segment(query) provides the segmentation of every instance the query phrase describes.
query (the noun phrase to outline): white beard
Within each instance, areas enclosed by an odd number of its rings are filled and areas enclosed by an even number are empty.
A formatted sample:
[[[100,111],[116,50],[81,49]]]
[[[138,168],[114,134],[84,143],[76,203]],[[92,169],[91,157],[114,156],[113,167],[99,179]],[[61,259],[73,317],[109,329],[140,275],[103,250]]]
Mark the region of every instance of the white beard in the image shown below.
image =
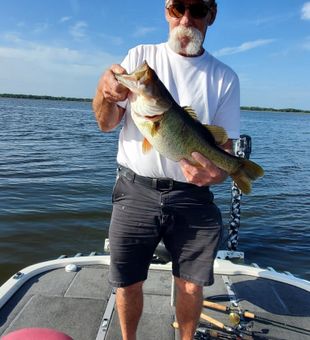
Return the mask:
[[[195,56],[199,55],[201,51],[204,38],[202,34],[198,29],[192,27],[176,26],[170,33],[169,37],[168,44],[173,51],[179,54],[190,56]],[[186,46],[182,46],[182,38],[186,38],[190,39]]]

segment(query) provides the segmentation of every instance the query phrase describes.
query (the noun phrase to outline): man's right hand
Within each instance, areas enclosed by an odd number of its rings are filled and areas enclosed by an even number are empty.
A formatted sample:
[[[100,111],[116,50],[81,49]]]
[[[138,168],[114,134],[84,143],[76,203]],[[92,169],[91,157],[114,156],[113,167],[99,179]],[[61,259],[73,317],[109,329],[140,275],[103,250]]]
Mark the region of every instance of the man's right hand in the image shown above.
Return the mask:
[[[117,105],[117,102],[125,100],[127,98],[129,91],[127,88],[120,84],[119,84],[114,75],[115,73],[122,74],[128,73],[121,65],[115,64],[108,68],[101,77],[99,81],[97,89],[96,94],[93,100],[92,106],[95,113],[97,122],[99,127],[102,131],[109,131],[115,128],[120,122],[124,114],[125,110]]]
[[[119,64],[115,64],[105,71],[105,72],[101,78],[98,85],[98,91],[101,91],[105,99],[109,102],[116,102],[125,100],[127,97],[129,92],[128,88],[125,87],[119,83],[116,79],[114,75],[116,73],[121,74],[125,74],[127,73],[125,69],[120,65]]]

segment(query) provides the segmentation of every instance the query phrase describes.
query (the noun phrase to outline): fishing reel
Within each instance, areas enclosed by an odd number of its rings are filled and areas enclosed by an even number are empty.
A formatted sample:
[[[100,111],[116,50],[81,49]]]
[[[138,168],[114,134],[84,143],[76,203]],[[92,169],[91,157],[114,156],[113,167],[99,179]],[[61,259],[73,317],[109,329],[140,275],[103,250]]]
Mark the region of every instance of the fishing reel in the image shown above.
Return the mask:
[[[194,339],[197,340],[218,339],[249,340],[253,340],[252,332],[253,330],[253,321],[257,316],[253,313],[248,311],[244,311],[240,310],[238,304],[233,303],[228,306],[222,305],[212,301],[204,300],[203,303],[203,307],[223,312],[228,315],[229,325],[222,322],[202,312],[200,316],[202,321],[196,331]]]

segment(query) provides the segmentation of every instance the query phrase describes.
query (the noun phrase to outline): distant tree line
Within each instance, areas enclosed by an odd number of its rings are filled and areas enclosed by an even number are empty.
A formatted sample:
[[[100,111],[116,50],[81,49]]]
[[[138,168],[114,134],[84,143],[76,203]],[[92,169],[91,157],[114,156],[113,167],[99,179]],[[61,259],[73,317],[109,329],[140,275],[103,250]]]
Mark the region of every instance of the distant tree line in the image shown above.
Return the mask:
[[[90,98],[86,98],[64,97],[51,96],[43,95],[36,95],[14,94],[8,94],[4,93],[6,94],[0,94],[0,98],[12,98],[33,99],[49,100],[70,101],[90,102],[93,100]],[[248,111],[258,111],[279,112],[299,112],[310,113],[310,111],[309,110],[305,110],[290,108],[274,109],[276,108],[268,108],[252,106],[241,106],[241,110]]]
[[[89,98],[85,98],[65,97],[52,96],[44,95],[35,95],[15,94],[8,94],[4,93],[6,94],[0,94],[0,97],[6,98],[10,98],[29,99],[53,100],[66,101],[75,101],[90,102],[93,100]]]
[[[260,111],[277,112],[297,112],[310,113],[310,111],[309,110],[305,110],[290,108],[274,109],[276,108],[267,108],[252,106],[241,106],[241,110],[250,111]]]

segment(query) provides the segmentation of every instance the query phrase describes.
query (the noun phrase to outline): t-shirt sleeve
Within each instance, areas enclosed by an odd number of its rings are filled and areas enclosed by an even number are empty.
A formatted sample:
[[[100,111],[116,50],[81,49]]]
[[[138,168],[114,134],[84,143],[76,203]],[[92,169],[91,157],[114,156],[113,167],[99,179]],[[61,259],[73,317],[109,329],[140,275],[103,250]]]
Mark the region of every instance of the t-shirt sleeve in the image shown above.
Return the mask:
[[[144,60],[143,61],[145,52],[144,54],[143,46],[141,45],[138,46],[129,50],[128,53],[124,59],[121,63],[121,66],[125,68],[128,74],[134,71]]]
[[[220,99],[218,105],[212,124],[217,125],[224,127],[230,139],[235,139],[239,138],[240,134],[240,86],[238,76],[233,72],[229,72],[230,74],[223,78],[223,85],[221,89]]]

